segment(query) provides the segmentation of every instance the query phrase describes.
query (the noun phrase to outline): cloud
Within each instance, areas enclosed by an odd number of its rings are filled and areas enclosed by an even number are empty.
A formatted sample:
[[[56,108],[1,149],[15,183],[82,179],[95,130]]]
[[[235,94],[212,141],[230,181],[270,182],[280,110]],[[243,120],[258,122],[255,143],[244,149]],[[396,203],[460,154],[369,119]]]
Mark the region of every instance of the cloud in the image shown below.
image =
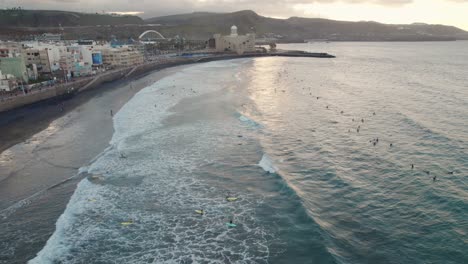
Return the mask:
[[[327,3],[342,2],[359,4],[366,3],[381,5],[395,6],[407,4],[414,0],[259,0],[255,1],[247,0],[150,0],[98,0],[100,1],[91,0],[0,0],[0,5],[7,7],[20,6],[26,9],[30,8],[39,9],[54,9],[75,10],[93,12],[111,9],[121,11],[146,11],[146,13],[163,14],[178,12],[205,11],[229,11],[251,9],[259,11],[267,8],[273,12],[275,8],[277,13],[281,13],[281,11],[291,11],[294,4]]]
[[[196,11],[229,12],[250,9],[264,15],[280,17],[297,16],[305,14],[293,6],[299,5],[343,3],[354,4],[370,4],[388,7],[400,7],[414,2],[416,0],[258,0],[254,1],[250,0],[97,0],[0,0],[0,7],[9,7],[20,6],[25,9],[44,9],[65,10],[85,12],[107,12],[111,11],[116,12],[144,12],[143,17],[148,17],[181,13],[187,13]],[[450,2],[468,2],[468,0],[444,0]]]

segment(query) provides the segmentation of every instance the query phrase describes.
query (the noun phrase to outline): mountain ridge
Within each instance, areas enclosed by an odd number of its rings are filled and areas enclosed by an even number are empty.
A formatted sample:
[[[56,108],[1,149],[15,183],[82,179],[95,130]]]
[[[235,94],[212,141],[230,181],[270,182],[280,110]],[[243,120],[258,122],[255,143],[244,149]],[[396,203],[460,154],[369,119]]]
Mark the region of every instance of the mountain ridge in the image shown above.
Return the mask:
[[[344,21],[320,18],[316,18],[292,17],[285,19],[272,18],[259,15],[253,11],[249,10],[242,10],[230,13],[207,13],[204,15],[200,12],[150,18],[145,20],[146,23],[155,23],[165,26],[180,28],[187,32],[190,27],[192,30],[203,28],[203,32],[198,33],[204,37],[208,37],[212,33],[219,32],[227,34],[231,25],[234,24],[239,28],[239,32],[247,33],[253,31],[260,36],[267,35],[282,35],[284,41],[289,41],[309,39],[323,39],[347,41],[365,40],[369,41],[416,40],[445,40],[468,39],[468,32],[456,27],[443,25],[419,23],[407,24],[388,24],[372,21]]]
[[[42,27],[75,26],[115,25],[126,24],[142,24],[144,23],[143,19],[137,16],[127,15],[114,15],[110,14],[88,13],[54,10],[34,10],[12,9],[0,9],[0,24],[3,27]]]
[[[216,33],[229,34],[231,25],[236,25],[240,34],[256,33],[259,38],[269,38],[276,37],[278,42],[300,42],[317,39],[335,41],[435,41],[468,39],[468,32],[453,26],[437,25],[431,25],[423,23],[403,24],[385,24],[373,21],[360,21],[354,22],[317,18],[292,17],[285,19],[274,18],[262,16],[251,10],[243,10],[229,13],[199,12],[180,14],[143,19],[137,16],[127,15],[123,16],[107,14],[72,12],[67,11],[11,9],[7,10],[0,10],[0,39],[29,40],[35,35],[45,33],[53,33],[62,34],[64,39],[87,39],[107,40],[114,36],[121,39],[136,38],[145,30],[157,30],[170,39],[177,35],[189,39],[206,40]]]

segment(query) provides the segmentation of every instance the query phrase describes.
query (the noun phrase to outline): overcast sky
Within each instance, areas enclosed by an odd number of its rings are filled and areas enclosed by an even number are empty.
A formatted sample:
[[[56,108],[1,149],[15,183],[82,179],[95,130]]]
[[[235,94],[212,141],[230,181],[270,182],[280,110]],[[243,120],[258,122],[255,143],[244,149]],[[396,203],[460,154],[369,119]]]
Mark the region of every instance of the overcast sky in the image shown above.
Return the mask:
[[[87,12],[141,12],[140,16],[145,18],[164,15],[202,11],[227,12],[250,9],[255,11],[261,15],[280,18],[286,18],[291,16],[314,17],[354,21],[369,20],[387,23],[404,23],[423,22],[427,23],[453,25],[468,30],[468,0],[0,0],[0,7],[7,8],[20,6],[25,9],[42,9],[67,10]]]

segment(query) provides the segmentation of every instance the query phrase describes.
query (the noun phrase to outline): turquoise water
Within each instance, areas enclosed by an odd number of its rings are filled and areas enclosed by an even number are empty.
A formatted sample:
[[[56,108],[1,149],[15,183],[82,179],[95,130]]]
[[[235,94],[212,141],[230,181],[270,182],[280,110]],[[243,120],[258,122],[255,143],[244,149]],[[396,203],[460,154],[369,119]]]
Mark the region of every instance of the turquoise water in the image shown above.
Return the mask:
[[[81,182],[59,220],[54,234],[32,263],[384,263],[468,263],[468,181],[468,46],[466,42],[445,43],[321,43],[280,46],[280,48],[331,52],[337,59],[283,58],[263,58],[213,62],[190,67],[153,84],[140,92],[114,117],[115,133],[109,147],[91,164],[79,170],[89,176]],[[225,226],[231,219],[237,225],[234,229]],[[227,202],[225,196],[238,197],[237,201]],[[195,213],[198,208],[206,211],[203,217]]]

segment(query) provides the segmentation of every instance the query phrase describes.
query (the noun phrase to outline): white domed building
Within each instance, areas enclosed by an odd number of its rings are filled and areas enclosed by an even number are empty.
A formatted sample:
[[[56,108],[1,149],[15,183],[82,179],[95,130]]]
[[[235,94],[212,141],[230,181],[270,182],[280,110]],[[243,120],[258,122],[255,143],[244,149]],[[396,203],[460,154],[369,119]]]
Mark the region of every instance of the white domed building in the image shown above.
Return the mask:
[[[213,37],[215,40],[216,51],[220,52],[229,51],[235,52],[240,55],[246,52],[251,52],[255,51],[255,34],[238,35],[237,28],[234,24],[231,28],[231,34],[227,36],[223,36],[220,34],[215,34]]]

